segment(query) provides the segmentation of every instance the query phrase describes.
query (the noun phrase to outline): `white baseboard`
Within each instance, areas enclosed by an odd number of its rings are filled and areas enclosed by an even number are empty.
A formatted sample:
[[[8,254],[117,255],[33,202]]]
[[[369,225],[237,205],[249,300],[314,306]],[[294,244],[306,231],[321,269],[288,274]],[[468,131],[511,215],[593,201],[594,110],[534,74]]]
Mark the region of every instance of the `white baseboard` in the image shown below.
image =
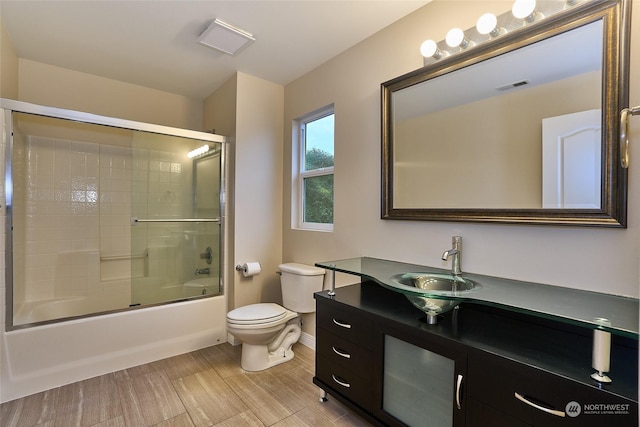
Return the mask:
[[[315,337],[309,334],[308,333],[302,332],[299,342],[309,348],[315,351],[316,346],[315,343]]]

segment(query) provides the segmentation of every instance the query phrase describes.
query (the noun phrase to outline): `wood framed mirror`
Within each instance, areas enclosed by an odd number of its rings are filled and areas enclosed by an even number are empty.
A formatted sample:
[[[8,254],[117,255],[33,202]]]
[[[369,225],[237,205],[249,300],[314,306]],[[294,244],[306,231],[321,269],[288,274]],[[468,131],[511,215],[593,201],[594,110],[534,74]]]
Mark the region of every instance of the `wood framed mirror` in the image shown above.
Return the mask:
[[[582,2],[490,40],[484,41],[382,84],[382,219],[489,222],[618,227],[626,227],[627,171],[621,167],[618,144],[620,111],[628,105],[630,0]]]

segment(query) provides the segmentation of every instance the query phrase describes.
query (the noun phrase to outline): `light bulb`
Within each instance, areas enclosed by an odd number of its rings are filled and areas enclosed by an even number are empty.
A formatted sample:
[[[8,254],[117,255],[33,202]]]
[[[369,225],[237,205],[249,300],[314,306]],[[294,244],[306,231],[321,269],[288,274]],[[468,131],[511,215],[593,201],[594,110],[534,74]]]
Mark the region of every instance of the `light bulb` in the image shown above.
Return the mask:
[[[427,40],[422,43],[420,48],[420,52],[426,59],[431,57],[437,60],[441,58],[449,55],[449,53],[445,51],[441,51],[438,47],[435,41],[431,40]]]
[[[447,45],[451,47],[461,46],[465,40],[464,36],[464,32],[459,28],[452,28],[447,34],[445,40]]]
[[[438,50],[436,42],[432,40],[427,40],[422,43],[422,44],[420,48],[421,55],[427,58],[432,57],[437,54]]]
[[[497,35],[497,18],[494,14],[490,13],[486,13],[479,18],[476,25],[476,28],[479,34],[485,35],[489,34],[493,36]],[[495,35],[492,33],[496,33]]]
[[[512,12],[513,16],[519,19],[523,19],[529,22],[533,21],[535,18],[536,0],[516,0],[512,8]]]

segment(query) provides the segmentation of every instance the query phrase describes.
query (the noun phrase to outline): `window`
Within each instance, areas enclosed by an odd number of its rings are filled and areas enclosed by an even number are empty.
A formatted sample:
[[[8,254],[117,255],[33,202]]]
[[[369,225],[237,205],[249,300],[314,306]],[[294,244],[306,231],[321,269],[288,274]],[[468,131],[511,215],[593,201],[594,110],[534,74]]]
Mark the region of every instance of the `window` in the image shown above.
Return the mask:
[[[332,105],[302,118],[296,122],[299,134],[294,152],[294,159],[298,159],[293,169],[297,171],[296,190],[293,196],[294,227],[304,229],[327,231],[333,230],[334,170],[334,113]]]

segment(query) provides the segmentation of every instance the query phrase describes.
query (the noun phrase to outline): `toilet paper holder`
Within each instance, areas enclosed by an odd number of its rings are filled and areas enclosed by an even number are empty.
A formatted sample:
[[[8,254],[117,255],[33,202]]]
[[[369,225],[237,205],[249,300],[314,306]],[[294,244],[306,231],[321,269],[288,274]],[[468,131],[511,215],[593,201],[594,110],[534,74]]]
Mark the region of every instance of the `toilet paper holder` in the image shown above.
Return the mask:
[[[244,277],[251,277],[260,274],[261,270],[260,262],[247,262],[245,263],[236,265],[235,270],[242,273]]]

